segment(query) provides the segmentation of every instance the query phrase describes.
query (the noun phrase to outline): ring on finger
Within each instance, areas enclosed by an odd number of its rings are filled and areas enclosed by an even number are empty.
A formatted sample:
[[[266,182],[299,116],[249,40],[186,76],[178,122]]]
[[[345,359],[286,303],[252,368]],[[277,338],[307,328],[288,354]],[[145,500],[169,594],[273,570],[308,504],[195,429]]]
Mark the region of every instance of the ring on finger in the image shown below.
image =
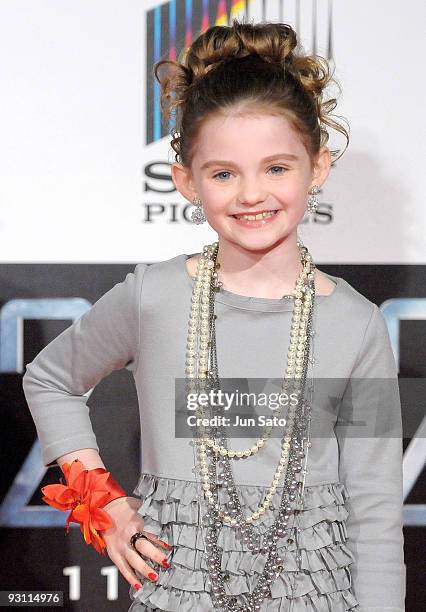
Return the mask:
[[[149,541],[150,541],[148,537],[142,532],[137,532],[133,534],[130,539],[130,544],[135,551],[139,554],[141,553],[136,549],[136,544],[137,540],[141,539],[145,539]]]

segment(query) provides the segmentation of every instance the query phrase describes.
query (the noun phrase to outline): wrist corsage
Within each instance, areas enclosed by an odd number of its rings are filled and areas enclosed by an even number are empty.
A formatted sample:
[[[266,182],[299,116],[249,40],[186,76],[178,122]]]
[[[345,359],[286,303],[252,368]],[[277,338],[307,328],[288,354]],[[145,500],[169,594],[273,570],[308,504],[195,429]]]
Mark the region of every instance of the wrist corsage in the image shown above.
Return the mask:
[[[66,484],[51,484],[41,488],[43,495],[42,500],[51,506],[62,511],[72,510],[67,518],[66,525],[67,534],[69,530],[69,522],[79,522],[86,544],[91,544],[101,554],[105,554],[106,544],[100,532],[113,526],[113,522],[107,512],[101,508],[114,499],[126,496],[126,492],[115,482],[108,471],[104,468],[86,469],[80,460],[76,459],[70,463],[64,463],[61,467],[66,480]]]

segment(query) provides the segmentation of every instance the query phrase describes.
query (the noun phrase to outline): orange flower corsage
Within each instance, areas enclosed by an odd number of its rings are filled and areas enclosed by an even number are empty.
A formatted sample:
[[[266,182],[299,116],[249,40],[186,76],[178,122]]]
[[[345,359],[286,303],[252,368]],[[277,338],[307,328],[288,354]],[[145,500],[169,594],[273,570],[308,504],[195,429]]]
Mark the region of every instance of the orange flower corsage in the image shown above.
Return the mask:
[[[43,495],[42,500],[51,506],[62,511],[72,510],[67,518],[66,525],[67,534],[69,530],[69,522],[79,522],[86,543],[91,545],[101,554],[105,554],[106,544],[100,532],[113,526],[114,524],[110,516],[101,508],[115,498],[126,496],[126,492],[113,480],[109,472],[104,468],[86,469],[80,460],[76,459],[70,464],[65,462],[61,467],[66,479],[66,484],[51,484],[41,488]]]

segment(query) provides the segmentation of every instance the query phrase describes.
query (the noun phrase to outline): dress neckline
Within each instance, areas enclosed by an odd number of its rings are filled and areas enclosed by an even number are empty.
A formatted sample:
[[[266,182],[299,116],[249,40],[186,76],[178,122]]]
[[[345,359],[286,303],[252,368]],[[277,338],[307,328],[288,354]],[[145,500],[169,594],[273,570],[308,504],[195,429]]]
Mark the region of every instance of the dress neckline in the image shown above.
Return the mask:
[[[287,298],[269,298],[245,296],[221,288],[216,294],[215,301],[245,310],[268,311],[278,312],[279,311],[293,311],[293,299]],[[183,272],[187,283],[192,289],[195,279],[190,275],[186,265],[186,260],[195,255],[201,254],[196,252],[189,254],[184,253],[178,256],[179,266]],[[330,295],[326,295],[316,294],[315,300],[321,302],[325,300],[331,300],[342,288],[343,279],[325,273],[328,278],[334,282],[336,286]]]

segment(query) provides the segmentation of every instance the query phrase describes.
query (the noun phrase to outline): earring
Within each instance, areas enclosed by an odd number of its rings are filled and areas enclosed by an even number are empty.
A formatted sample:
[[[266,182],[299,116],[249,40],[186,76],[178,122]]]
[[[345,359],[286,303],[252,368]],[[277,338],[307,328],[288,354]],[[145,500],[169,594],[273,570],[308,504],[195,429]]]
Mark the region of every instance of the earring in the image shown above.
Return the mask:
[[[201,224],[205,222],[206,220],[202,207],[202,203],[200,199],[196,196],[192,202],[197,208],[192,212],[191,216],[191,220],[196,224]]]
[[[307,209],[308,213],[315,213],[317,210],[318,204],[318,200],[316,196],[320,191],[320,187],[317,185],[313,185],[311,189],[310,189],[308,193],[310,194],[308,200],[307,205]]]

